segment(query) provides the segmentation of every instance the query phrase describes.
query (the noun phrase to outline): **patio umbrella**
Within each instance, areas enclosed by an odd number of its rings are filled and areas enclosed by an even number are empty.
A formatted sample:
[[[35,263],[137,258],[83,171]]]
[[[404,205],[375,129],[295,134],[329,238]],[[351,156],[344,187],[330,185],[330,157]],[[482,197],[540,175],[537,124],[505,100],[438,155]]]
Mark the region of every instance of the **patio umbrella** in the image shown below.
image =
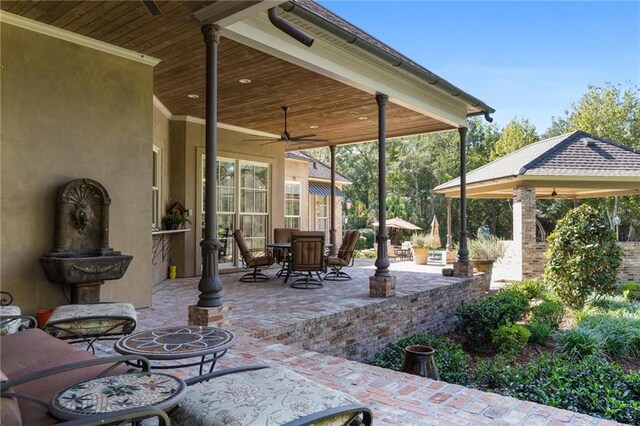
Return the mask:
[[[430,234],[433,239],[432,242],[434,248],[440,248],[442,244],[440,239],[439,232],[439,224],[436,216],[434,215],[431,225],[431,230]]]
[[[398,217],[396,217],[386,221],[386,228],[393,228],[413,230],[419,230],[423,229],[419,227]],[[372,224],[375,228],[379,226],[379,222],[375,222]]]

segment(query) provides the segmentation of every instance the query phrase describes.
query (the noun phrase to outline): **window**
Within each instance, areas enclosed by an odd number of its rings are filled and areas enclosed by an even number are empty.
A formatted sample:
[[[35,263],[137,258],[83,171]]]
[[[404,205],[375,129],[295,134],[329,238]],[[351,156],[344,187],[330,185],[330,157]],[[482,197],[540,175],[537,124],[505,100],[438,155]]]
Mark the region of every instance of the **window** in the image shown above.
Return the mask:
[[[152,228],[158,229],[161,228],[162,210],[162,197],[161,190],[162,168],[162,152],[160,148],[154,145],[153,148],[153,155],[152,196]]]
[[[316,198],[316,231],[327,231],[329,227],[328,226],[328,200],[329,196],[325,196],[318,195]]]
[[[233,252],[232,248],[233,232],[235,228],[236,202],[236,160],[220,158],[220,156],[217,161],[217,208],[218,212],[217,219],[217,236],[220,240],[222,244],[218,258],[220,263],[224,263],[227,266],[233,266]],[[206,157],[202,154],[202,204],[201,208],[202,214],[202,226],[204,230],[206,210],[206,197],[205,193],[206,189]]]
[[[269,167],[265,165],[240,161],[239,163],[240,179],[240,228],[243,232],[250,250],[260,251],[266,249],[268,222],[268,190],[269,186],[268,177]]]
[[[300,202],[301,186],[300,182],[285,182],[285,192],[284,196],[285,202],[285,222],[284,224],[286,228],[300,229]]]

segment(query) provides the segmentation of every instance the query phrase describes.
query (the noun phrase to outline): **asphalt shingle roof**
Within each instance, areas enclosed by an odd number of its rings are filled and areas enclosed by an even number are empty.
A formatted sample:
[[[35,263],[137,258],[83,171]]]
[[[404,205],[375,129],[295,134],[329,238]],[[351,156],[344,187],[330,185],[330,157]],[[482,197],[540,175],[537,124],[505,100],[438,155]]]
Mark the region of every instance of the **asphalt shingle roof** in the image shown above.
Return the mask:
[[[467,173],[467,184],[518,176],[543,176],[608,177],[640,176],[640,152],[599,137],[580,131],[576,131],[571,133],[558,136],[531,144],[475,170]],[[460,178],[456,178],[435,188],[435,191],[460,186]]]

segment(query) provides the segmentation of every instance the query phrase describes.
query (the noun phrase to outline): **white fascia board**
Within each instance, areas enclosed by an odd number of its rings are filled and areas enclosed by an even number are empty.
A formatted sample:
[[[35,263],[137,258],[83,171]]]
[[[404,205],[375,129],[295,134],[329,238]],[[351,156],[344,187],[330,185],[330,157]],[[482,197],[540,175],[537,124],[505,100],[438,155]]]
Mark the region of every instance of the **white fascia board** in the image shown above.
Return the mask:
[[[434,88],[429,91],[367,62],[317,37],[312,47],[308,48],[277,29],[261,14],[223,28],[222,35],[231,39],[289,62],[372,94],[383,93],[389,96],[390,100],[397,104],[455,127],[467,127],[466,104]]]
[[[159,59],[123,48],[62,29],[4,11],[0,11],[0,22],[12,25],[42,34],[76,44],[89,48],[148,65],[153,67],[159,63]]]

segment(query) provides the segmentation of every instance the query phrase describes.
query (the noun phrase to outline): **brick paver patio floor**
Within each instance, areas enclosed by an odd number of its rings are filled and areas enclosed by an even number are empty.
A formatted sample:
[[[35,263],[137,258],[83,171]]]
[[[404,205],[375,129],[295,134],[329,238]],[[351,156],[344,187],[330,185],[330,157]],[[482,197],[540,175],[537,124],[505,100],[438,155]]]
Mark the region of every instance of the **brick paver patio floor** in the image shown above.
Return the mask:
[[[263,283],[243,283],[237,282],[242,273],[222,274],[224,301],[233,307],[232,330],[238,334],[238,342],[218,363],[218,369],[255,364],[278,364],[296,371],[314,381],[356,396],[374,411],[374,425],[479,425],[483,424],[506,425],[612,425],[616,423],[562,410],[447,383],[414,376],[277,343],[271,338],[251,337],[269,334],[269,330],[318,316],[326,315],[366,303],[378,303],[376,299],[368,297],[368,278],[373,272],[372,261],[360,261],[348,272],[354,277],[354,281],[333,283],[325,282],[325,288],[318,290],[296,290],[276,279]],[[154,287],[152,308],[139,309],[139,330],[168,326],[187,324],[187,307],[197,301],[197,277],[162,282]],[[398,294],[406,294],[419,287],[444,285],[455,282],[455,278],[444,278],[439,272],[442,266],[419,269],[410,262],[392,263],[392,270],[397,279]],[[107,345],[101,343],[101,352],[113,352]],[[192,376],[194,372],[183,369],[179,374]],[[276,270],[269,270],[268,275],[272,277]]]

